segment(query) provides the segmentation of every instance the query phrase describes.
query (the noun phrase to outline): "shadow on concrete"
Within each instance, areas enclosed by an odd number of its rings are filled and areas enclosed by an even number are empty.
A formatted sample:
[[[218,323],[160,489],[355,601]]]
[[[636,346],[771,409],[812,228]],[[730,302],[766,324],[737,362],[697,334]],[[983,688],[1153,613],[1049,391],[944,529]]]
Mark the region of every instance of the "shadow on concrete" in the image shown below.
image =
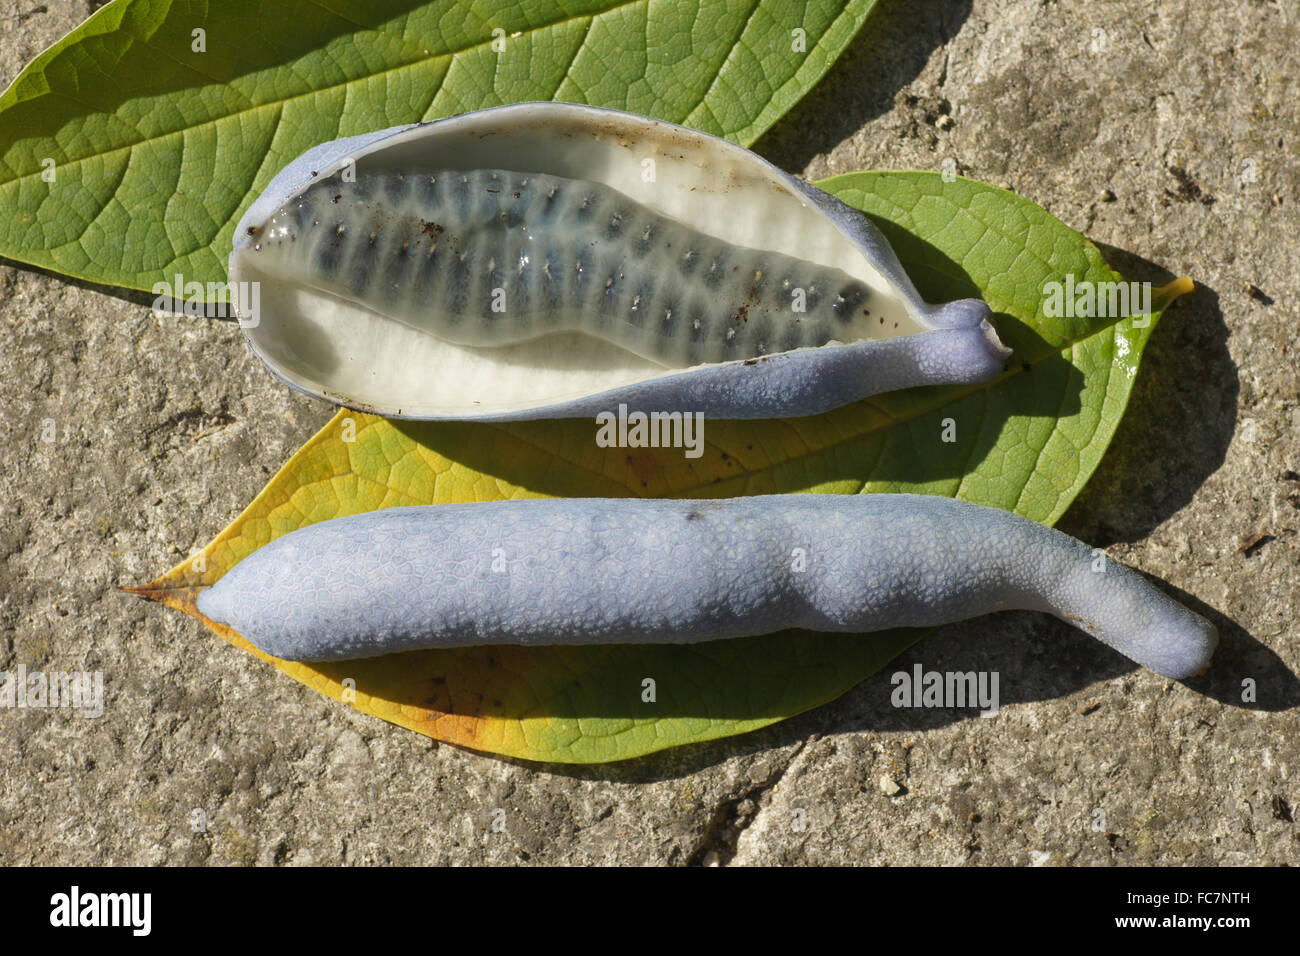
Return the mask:
[[[880,0],[862,29],[824,78],[792,109],[763,134],[751,148],[781,168],[798,173],[816,156],[827,152],[865,127],[868,122],[892,110],[899,92],[918,77],[935,50],[945,45],[956,35],[971,12],[971,0]]]
[[[6,266],[28,273],[52,279],[63,285],[68,285],[112,297],[134,305],[152,308],[156,298],[154,292],[104,284],[75,277],[42,267],[6,258],[0,256],[0,266]]]
[[[1206,478],[1221,466],[1234,433],[1239,388],[1237,370],[1227,348],[1228,333],[1216,290],[1198,284],[1195,291],[1179,299],[1161,318],[1147,345],[1126,413],[1094,475],[1056,527],[1100,547],[1140,540],[1191,500]],[[1126,279],[1163,284],[1174,278],[1173,274],[1149,261],[1113,247],[1098,244],[1109,264]]]

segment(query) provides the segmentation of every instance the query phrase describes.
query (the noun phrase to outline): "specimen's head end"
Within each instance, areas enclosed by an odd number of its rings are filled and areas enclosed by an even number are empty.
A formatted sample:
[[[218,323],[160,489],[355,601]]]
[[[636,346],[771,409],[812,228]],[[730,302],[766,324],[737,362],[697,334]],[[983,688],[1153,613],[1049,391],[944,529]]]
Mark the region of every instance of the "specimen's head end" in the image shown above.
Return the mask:
[[[1182,680],[1200,675],[1208,670],[1219,641],[1219,635],[1214,625],[1199,615],[1180,607],[1179,619],[1154,629],[1147,642],[1147,660],[1141,662],[1163,676],[1173,679]]]

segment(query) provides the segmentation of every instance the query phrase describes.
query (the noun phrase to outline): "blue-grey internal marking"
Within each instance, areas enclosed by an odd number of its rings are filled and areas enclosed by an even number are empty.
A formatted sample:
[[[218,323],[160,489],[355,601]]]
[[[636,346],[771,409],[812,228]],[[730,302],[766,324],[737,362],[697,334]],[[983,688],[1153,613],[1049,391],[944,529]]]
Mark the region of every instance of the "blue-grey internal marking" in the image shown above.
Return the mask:
[[[746,359],[801,348],[879,338],[894,332],[871,312],[872,290],[843,271],[779,253],[736,246],[657,213],[607,185],[541,174],[491,170],[415,173],[358,170],[354,182],[343,182],[338,174],[317,180],[273,214],[255,248],[264,272],[298,281],[368,307],[408,326],[464,347],[506,346],[556,332],[581,332],[605,339],[644,358],[673,367]],[[802,290],[804,311],[795,311],[795,290]]]

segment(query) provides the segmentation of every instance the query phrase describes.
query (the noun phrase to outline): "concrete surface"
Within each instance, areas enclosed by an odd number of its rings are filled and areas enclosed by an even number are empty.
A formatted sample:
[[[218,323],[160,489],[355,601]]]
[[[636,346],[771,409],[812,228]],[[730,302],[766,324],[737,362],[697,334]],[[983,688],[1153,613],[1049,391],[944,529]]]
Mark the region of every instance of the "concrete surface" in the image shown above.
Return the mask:
[[[0,433],[5,491],[0,508],[0,669],[103,670],[106,712],[97,721],[62,710],[0,710],[0,863],[748,863],[1201,864],[1300,863],[1297,702],[1300,481],[1300,392],[1294,332],[1300,319],[1297,7],[1286,2],[1196,3],[886,0],[830,77],[758,145],[765,156],[813,178],[860,168],[938,168],[950,157],[962,173],[1013,188],[1101,243],[1130,278],[1190,273],[1202,288],[1168,315],[1152,340],[1128,416],[1100,471],[1061,525],[1162,581],[1226,632],[1213,675],[1190,686],[1159,679],[1049,619],[1021,613],[989,619],[976,646],[948,627],[835,703],[762,732],[614,766],[574,769],[517,764],[444,746],[331,702],[206,633],[194,620],[112,590],[153,576],[216,534],[331,411],[274,383],[228,323],[153,317],[145,304],[0,263]],[[892,709],[888,673],[916,664],[999,670],[1004,707],[996,718]],[[59,0],[0,0],[0,80],[4,83],[95,6]],[[1272,537],[1243,554],[1242,540],[1262,532]],[[1240,700],[1245,678],[1256,681],[1257,701]],[[40,441],[52,419],[58,441]]]

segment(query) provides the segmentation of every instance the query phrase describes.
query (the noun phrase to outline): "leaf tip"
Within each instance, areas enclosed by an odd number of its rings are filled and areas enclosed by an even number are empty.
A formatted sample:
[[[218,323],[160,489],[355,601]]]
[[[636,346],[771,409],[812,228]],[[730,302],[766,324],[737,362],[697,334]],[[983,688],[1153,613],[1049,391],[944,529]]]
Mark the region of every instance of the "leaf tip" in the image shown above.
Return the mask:
[[[203,619],[197,610],[196,599],[203,586],[179,586],[168,583],[167,576],[158,579],[142,585],[118,585],[117,590],[149,600],[156,601],[166,606]]]

